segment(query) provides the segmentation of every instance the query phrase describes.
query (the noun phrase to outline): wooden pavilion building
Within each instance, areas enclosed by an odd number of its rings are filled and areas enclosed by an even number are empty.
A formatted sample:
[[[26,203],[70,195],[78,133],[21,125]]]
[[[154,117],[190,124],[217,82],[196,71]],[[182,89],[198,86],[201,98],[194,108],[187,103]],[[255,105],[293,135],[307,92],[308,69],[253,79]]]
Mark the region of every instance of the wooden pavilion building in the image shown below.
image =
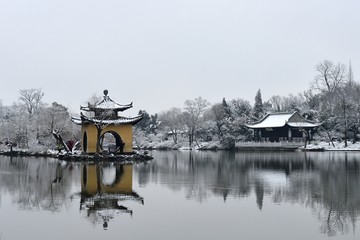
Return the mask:
[[[268,141],[272,142],[287,141],[301,141],[305,138],[312,139],[312,134],[322,123],[317,123],[310,121],[306,119],[297,112],[290,113],[284,112],[286,113],[270,113],[265,116],[260,120],[252,124],[246,124],[247,127],[253,130],[254,138],[257,141]]]
[[[126,105],[122,105],[112,100],[108,95],[108,91],[104,89],[104,95],[102,100],[94,104],[89,104],[85,107],[81,106],[80,110],[91,113],[87,116],[81,113],[80,117],[72,117],[72,121],[76,124],[81,125],[82,143],[82,149],[83,153],[102,153],[106,152],[116,154],[126,154],[133,153],[133,132],[132,126],[142,120],[143,116],[141,115],[129,118],[121,116],[118,113],[126,110],[132,107],[132,103]]]

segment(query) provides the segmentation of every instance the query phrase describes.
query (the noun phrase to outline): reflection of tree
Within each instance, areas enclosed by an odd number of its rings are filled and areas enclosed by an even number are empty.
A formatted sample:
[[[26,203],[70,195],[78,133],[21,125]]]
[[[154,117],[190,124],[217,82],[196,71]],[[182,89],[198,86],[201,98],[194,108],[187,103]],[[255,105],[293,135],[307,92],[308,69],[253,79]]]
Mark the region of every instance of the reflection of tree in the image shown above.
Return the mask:
[[[132,190],[132,165],[116,165],[86,164],[82,166],[81,179],[82,186],[81,191],[80,210],[86,212],[86,217],[94,224],[102,223],[104,228],[107,229],[109,221],[119,214],[128,214],[132,215],[133,211],[121,204],[122,201],[127,200],[132,200],[144,204],[144,199]],[[110,178],[107,174],[111,175],[111,173],[115,173],[111,183],[105,183],[104,179]],[[111,171],[104,171],[105,168]]]
[[[326,172],[324,168],[320,169],[321,175],[321,181],[323,192],[322,203],[325,207],[326,211],[320,211],[319,216],[323,223],[322,230],[325,233],[331,236],[336,234],[336,232],[348,232],[350,223],[354,224],[356,217],[354,217],[360,213],[360,194],[358,185],[360,178],[358,168],[358,161],[349,162],[345,158],[345,162],[334,164],[326,164]]]
[[[20,209],[27,210],[41,210],[58,211],[68,203],[70,193],[72,176],[72,166],[60,163],[56,161],[51,161],[33,158],[30,160],[26,158],[12,158],[2,157],[0,164],[1,173],[0,176],[0,191],[5,191],[11,195],[13,199],[13,202],[19,205]],[[53,182],[56,177],[56,168],[59,172],[60,167],[63,175],[61,181]]]
[[[179,190],[185,186],[188,198],[203,200],[209,196],[209,192],[216,195],[221,195],[225,201],[228,196],[240,197],[247,196],[251,193],[253,187],[257,186],[257,191],[267,187],[260,178],[256,181],[256,172],[263,170],[269,170],[283,173],[287,175],[298,169],[313,169],[312,162],[306,162],[296,158],[294,154],[286,154],[282,156],[275,153],[267,153],[265,159],[263,155],[247,153],[241,154],[225,151],[217,152],[162,152],[158,159],[149,164],[135,166],[138,173],[139,182],[145,186],[150,179],[155,179],[162,182],[172,189]],[[266,192],[266,188],[262,191]]]
[[[12,197],[14,202],[23,210],[46,210],[55,212],[60,211],[62,207],[66,207],[73,195],[70,191],[73,181],[72,168],[79,166],[59,162],[32,158],[31,160],[24,158],[12,158],[2,157],[0,164],[0,190],[9,193]],[[127,178],[126,176],[132,176],[132,167],[129,175],[129,171],[122,166],[116,166],[116,176],[113,184],[104,184],[95,178],[96,188],[99,187],[95,193],[89,192],[82,192],[81,199],[81,210],[86,210],[88,217],[96,219],[100,216],[106,228],[109,220],[120,213],[127,213],[132,214],[132,210],[129,210],[124,206],[118,203],[125,200],[134,200],[143,204],[144,199],[131,189],[132,183],[132,179]],[[102,166],[95,169],[95,176],[103,177]],[[87,181],[91,181],[91,175],[87,175]],[[113,216],[113,209],[116,210]],[[120,184],[125,181],[125,184]],[[78,180],[73,182],[80,182]]]
[[[149,164],[135,166],[139,178],[144,186],[152,179],[163,184],[176,191],[184,189],[187,199],[194,199],[201,202],[212,196],[220,196],[225,200],[230,197],[237,198],[246,197],[254,193],[259,210],[263,208],[263,201],[266,195],[275,202],[288,202],[301,204],[312,209],[315,215],[321,222],[321,231],[330,236],[340,233],[347,233],[360,214],[360,190],[358,186],[360,179],[360,165],[356,154],[322,153],[233,153],[226,151],[217,152],[164,152],[157,152],[153,155],[156,159]],[[282,176],[286,183],[282,184],[270,182],[278,176]],[[266,179],[265,173],[270,174],[270,179]]]
[[[256,181],[255,183],[255,187],[256,201],[259,209],[261,210],[263,206],[264,190],[264,185],[262,181]]]

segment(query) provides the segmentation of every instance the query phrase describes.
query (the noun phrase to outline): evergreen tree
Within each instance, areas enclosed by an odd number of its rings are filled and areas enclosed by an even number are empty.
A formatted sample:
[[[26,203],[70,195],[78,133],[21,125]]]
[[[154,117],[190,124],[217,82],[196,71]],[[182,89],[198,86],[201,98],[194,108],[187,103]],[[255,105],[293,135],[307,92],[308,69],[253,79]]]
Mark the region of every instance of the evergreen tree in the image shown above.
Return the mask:
[[[143,119],[135,126],[138,128],[139,128],[145,132],[147,132],[147,130],[148,130],[151,123],[151,118],[149,114],[146,110],[141,110],[138,113],[139,115],[143,115]]]
[[[226,118],[231,117],[231,110],[228,104],[227,103],[225,98],[224,97],[222,101],[222,105],[225,115]]]
[[[252,116],[254,121],[260,120],[263,116],[263,112],[264,113],[262,100],[260,88],[256,94],[255,98],[255,102],[253,110],[253,112]]]
[[[146,133],[146,134],[155,133],[156,130],[158,126],[158,116],[157,114],[153,115],[151,115],[145,110],[141,110],[137,113],[140,115],[142,114],[143,115],[143,119],[137,124],[136,123],[136,128],[140,129]]]

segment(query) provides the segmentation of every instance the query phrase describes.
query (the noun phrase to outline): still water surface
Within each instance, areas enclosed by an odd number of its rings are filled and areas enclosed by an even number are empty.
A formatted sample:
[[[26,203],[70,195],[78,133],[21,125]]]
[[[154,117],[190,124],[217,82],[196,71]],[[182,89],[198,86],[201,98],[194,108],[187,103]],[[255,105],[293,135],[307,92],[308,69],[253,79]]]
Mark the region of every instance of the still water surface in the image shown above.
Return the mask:
[[[272,152],[260,153],[209,152],[153,151],[153,162],[132,165],[68,163],[50,159],[0,157],[0,240],[23,239],[185,239],[360,239],[359,217],[360,213],[360,153],[354,152],[292,153],[276,153]]]

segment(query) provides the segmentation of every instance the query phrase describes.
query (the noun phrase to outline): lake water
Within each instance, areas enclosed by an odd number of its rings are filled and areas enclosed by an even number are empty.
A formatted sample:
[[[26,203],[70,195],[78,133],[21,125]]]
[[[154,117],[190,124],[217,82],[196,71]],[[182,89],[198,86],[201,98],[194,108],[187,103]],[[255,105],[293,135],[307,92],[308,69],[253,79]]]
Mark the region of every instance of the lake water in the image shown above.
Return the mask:
[[[180,239],[320,239],[360,239],[360,152],[325,152],[321,153],[309,152],[273,152],[247,153],[220,151],[216,152],[178,151],[151,151],[154,161],[133,165],[68,163],[52,159],[30,158],[13,158],[0,156],[0,240],[23,239]]]

